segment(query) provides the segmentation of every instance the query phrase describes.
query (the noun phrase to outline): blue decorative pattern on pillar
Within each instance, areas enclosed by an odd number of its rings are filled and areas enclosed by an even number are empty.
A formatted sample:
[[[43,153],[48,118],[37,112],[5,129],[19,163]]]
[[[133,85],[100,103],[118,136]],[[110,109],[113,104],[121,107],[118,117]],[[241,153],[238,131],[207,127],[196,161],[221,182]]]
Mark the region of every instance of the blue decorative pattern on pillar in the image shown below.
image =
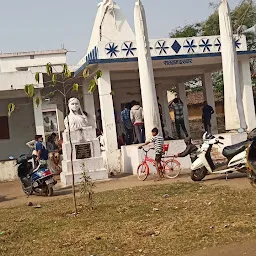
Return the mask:
[[[238,49],[240,49],[240,45],[241,45],[240,39],[236,39],[235,42],[235,47]]]
[[[217,38],[215,41],[214,46],[217,47],[218,47],[218,52],[220,52],[221,48],[221,43],[220,38]]]
[[[159,55],[163,54],[161,53],[167,54],[167,50],[170,48],[167,46],[166,45],[166,41],[162,40],[159,40],[156,44],[156,45],[155,49],[158,50],[159,50]]]
[[[117,53],[119,52],[118,47],[119,46],[114,44],[116,43],[109,43],[105,48],[107,56],[108,55],[110,55],[110,57],[114,57],[113,56],[117,57]]]
[[[188,49],[187,52],[188,53],[193,52],[194,53],[195,52],[194,48],[195,48],[198,46],[194,44],[194,41],[196,40],[192,39],[189,41],[189,39],[186,39],[185,43],[183,47]]]
[[[181,45],[177,42],[179,41],[175,40],[171,47],[174,51],[177,55],[178,54],[181,48]]]
[[[200,46],[198,47],[203,48],[203,52],[207,51],[210,52],[211,50],[212,44],[210,44],[210,39],[202,39],[201,42],[202,43],[198,45]]]
[[[134,52],[135,50],[136,52],[137,48],[133,46],[133,42],[124,42],[122,49],[122,51],[126,52],[126,57],[130,55],[134,56]]]

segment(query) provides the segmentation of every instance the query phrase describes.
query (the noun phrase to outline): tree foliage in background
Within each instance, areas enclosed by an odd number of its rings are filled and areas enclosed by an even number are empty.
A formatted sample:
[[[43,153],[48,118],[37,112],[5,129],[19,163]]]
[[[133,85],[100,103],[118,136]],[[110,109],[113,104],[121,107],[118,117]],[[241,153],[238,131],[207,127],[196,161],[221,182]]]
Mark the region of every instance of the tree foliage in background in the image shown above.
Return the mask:
[[[170,33],[170,37],[175,37],[177,38],[182,37],[207,36],[218,35],[220,34],[219,25],[218,5],[210,3],[210,6],[213,7],[214,11],[208,18],[208,19],[200,23],[193,24],[187,25],[183,27],[179,27],[175,29]],[[242,24],[248,28],[249,28],[256,24],[256,4],[250,0],[244,0],[236,7],[231,11],[231,17],[234,33],[237,33]],[[224,88],[222,71],[218,71],[213,74],[213,85],[215,90],[223,93]],[[256,41],[254,35],[247,35],[247,40],[248,50],[256,50]],[[252,73],[253,82],[256,82],[256,75],[253,76],[256,72],[256,60],[251,60],[250,64]],[[196,90],[195,81],[190,82],[192,90]],[[200,89],[198,90],[202,90],[202,89],[199,84]]]

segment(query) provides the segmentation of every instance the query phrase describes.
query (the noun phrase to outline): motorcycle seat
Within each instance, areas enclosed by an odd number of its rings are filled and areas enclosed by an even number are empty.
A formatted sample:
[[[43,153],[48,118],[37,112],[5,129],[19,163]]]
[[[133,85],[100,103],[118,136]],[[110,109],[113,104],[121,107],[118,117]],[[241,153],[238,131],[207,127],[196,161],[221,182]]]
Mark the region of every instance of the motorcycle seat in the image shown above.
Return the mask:
[[[222,154],[227,158],[231,158],[240,153],[244,151],[245,150],[248,143],[248,140],[229,146],[226,146],[223,150]]]

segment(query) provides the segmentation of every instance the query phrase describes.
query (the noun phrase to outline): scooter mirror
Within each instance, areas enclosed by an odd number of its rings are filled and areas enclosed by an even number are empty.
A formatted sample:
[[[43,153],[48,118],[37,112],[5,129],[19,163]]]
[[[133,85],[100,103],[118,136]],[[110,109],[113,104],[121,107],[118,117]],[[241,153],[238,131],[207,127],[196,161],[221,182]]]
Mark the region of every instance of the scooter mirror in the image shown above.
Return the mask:
[[[224,140],[224,137],[220,136],[218,138],[222,140]]]

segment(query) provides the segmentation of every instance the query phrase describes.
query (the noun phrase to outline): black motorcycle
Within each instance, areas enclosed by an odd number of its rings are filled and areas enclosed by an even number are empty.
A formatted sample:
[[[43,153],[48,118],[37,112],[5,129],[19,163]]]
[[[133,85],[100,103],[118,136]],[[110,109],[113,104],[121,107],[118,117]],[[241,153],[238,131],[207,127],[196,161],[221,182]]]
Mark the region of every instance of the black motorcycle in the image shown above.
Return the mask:
[[[252,141],[251,142],[247,149],[247,162],[248,178],[249,178],[252,185],[252,186],[256,187],[256,129],[253,129],[248,135],[248,140]]]
[[[23,190],[26,195],[31,195],[34,193],[40,195],[52,196],[53,194],[53,188],[56,183],[58,182],[54,180],[52,172],[46,167],[48,166],[38,164],[34,169],[34,160],[35,162],[34,156],[28,155],[22,155],[17,159],[18,171],[18,175],[21,181]]]

